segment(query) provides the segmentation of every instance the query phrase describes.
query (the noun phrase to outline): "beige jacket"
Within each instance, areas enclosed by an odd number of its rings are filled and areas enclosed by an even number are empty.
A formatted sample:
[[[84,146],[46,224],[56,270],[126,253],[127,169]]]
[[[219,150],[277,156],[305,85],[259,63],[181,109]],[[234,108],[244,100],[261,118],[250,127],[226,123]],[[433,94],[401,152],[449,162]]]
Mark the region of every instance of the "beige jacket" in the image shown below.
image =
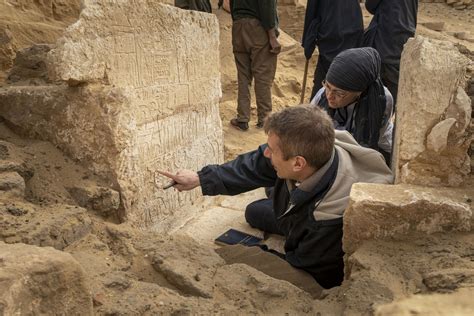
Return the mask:
[[[336,136],[335,147],[338,153],[339,159],[338,169],[336,178],[331,188],[317,207],[314,212],[314,216],[316,220],[327,220],[342,217],[349,201],[350,190],[353,184],[359,182],[388,184],[393,182],[393,176],[382,155],[375,150],[363,147],[358,144],[349,132],[336,130]],[[313,175],[301,183],[299,188],[303,190],[312,188],[319,182],[321,178],[331,165],[333,157],[328,162]]]

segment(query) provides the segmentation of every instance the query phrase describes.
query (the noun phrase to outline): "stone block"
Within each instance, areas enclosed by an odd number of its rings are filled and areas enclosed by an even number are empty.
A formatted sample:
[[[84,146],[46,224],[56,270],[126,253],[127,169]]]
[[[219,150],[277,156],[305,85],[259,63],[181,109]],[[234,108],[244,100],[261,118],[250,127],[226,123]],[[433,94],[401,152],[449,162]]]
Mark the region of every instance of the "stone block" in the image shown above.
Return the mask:
[[[1,30],[0,28],[0,70],[3,71],[8,70],[12,65],[12,61],[15,55],[15,47],[13,43],[12,42],[12,36],[11,32],[7,29],[6,28],[2,28]]]
[[[464,40],[465,40],[470,37],[470,33],[468,32],[454,32],[453,36],[459,39]]]
[[[154,227],[158,229],[169,229],[180,225],[191,215],[183,211],[183,207],[195,203],[200,194],[197,190],[179,194],[173,190],[162,190],[161,186],[169,181],[158,175],[157,170],[198,169],[207,164],[223,162],[223,136],[218,104],[221,95],[219,67],[219,30],[217,18],[213,15],[180,9],[147,0],[120,1],[116,0],[96,1],[84,1],[84,8],[78,21],[70,26],[48,54],[47,64],[50,83],[38,86],[10,86],[0,89],[0,114],[28,135],[50,141],[73,158],[82,163],[112,184],[112,188],[120,193],[122,207],[120,214],[123,221],[127,220],[139,227]]]
[[[439,32],[444,30],[445,24],[444,22],[423,22],[425,23],[421,23],[421,24],[429,29],[436,31],[440,31]]]
[[[7,194],[20,197],[24,197],[25,191],[25,182],[23,178],[16,172],[2,172],[0,175],[0,194],[9,193]]]
[[[203,247],[191,238],[183,236],[176,236],[175,239],[161,244],[159,249],[152,255],[152,264],[155,270],[163,275],[171,284],[182,292],[188,295],[198,296],[208,298],[212,298],[215,285],[214,277],[218,267],[224,265],[224,261],[210,248]]]
[[[69,254],[50,248],[42,248],[21,244],[9,245],[0,241],[0,315],[45,315],[49,314],[62,315],[93,315],[91,292],[87,285],[85,272],[75,259]]]
[[[101,187],[93,185],[94,186],[84,186],[68,188],[68,191],[79,206],[86,208],[91,209],[105,216],[112,214],[119,209],[120,205],[120,196],[118,192],[109,188]]]
[[[32,245],[53,247],[60,250],[82,238],[91,232],[92,223],[85,209],[72,206],[59,204],[41,207],[25,202],[18,202],[12,203],[10,198],[5,201],[0,199],[0,240],[10,244],[17,243],[24,243]]]
[[[349,205],[345,212],[344,219],[344,228],[343,247],[346,254],[352,254],[364,240],[393,239],[402,239],[413,233],[422,233],[427,234],[456,231],[465,232],[471,231],[474,226],[474,220],[471,202],[474,195],[474,189],[465,190],[452,188],[429,188],[403,184],[395,185],[367,184],[359,183],[352,186]]]
[[[466,71],[470,61],[460,53],[452,43],[423,38],[418,36],[407,42],[402,55],[397,109],[395,145],[392,165],[396,176],[395,183],[406,183],[430,186],[461,186],[469,176],[470,166],[468,151],[472,138],[472,130],[468,129],[472,110],[470,100],[463,88],[466,81]]]
[[[474,315],[474,307],[472,303],[473,290],[469,289],[463,289],[457,292],[449,294],[438,294],[416,295],[384,305],[376,307],[375,316],[413,315]]]

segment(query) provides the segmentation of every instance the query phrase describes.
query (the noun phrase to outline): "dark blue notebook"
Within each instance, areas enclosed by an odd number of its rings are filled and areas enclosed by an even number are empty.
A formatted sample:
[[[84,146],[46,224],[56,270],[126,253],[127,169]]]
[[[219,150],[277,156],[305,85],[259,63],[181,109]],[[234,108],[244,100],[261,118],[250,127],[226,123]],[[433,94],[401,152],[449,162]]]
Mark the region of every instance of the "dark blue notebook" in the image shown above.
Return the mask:
[[[242,232],[234,229],[230,229],[215,239],[215,243],[223,245],[231,245],[240,244],[248,246],[251,246],[259,244],[264,239]]]

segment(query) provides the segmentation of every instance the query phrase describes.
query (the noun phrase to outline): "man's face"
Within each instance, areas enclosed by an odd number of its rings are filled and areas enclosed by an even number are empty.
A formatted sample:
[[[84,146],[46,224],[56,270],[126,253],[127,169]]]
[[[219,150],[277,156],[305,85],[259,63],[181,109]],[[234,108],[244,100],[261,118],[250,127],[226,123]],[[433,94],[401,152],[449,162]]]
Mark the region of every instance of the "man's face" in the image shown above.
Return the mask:
[[[292,158],[284,160],[282,152],[280,148],[280,140],[278,136],[274,133],[270,132],[268,136],[267,143],[268,145],[264,152],[265,157],[270,159],[274,168],[277,172],[277,176],[282,179],[290,179],[295,180],[295,175],[293,166],[296,159]]]
[[[344,107],[352,103],[360,96],[361,92],[353,92],[347,91],[340,89],[328,82],[324,80],[323,85],[325,89],[325,94],[329,104],[329,107],[335,109]]]

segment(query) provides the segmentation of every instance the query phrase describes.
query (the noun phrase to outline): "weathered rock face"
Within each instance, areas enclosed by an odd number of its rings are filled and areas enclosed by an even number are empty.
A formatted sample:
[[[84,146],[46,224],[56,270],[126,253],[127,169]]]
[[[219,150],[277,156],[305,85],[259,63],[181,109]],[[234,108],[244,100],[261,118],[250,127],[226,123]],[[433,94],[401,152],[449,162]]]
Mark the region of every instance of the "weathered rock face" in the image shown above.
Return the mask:
[[[376,309],[375,314],[377,316],[408,315],[470,315],[474,314],[474,307],[472,303],[473,290],[463,289],[456,293],[450,294],[418,295],[403,300],[380,306]]]
[[[85,272],[74,258],[69,254],[49,248],[42,248],[20,244],[10,245],[0,242],[0,315],[25,315],[42,314],[73,315],[92,315],[92,299],[85,279]]]
[[[195,191],[179,195],[172,190],[164,191],[159,187],[168,181],[157,175],[157,170],[173,170],[182,168],[197,169],[209,163],[220,163],[223,159],[223,139],[218,107],[220,93],[217,19],[212,15],[182,10],[147,0],[126,1],[86,1],[80,19],[68,29],[48,56],[49,81],[58,84],[10,87],[0,90],[0,112],[5,118],[28,134],[51,141],[67,153],[107,179],[120,192],[123,211],[122,218],[143,227],[156,225],[160,228],[168,228],[179,223],[186,215],[181,211],[182,207],[195,201],[199,194]]]
[[[60,250],[82,238],[90,232],[92,223],[85,209],[68,205],[59,204],[41,208],[30,203],[16,201],[15,203],[9,202],[13,199],[6,199],[0,193],[0,240],[10,244],[15,243],[23,243],[40,246],[49,246]]]
[[[474,196],[474,188],[470,192],[465,190],[444,188],[429,188],[403,184],[397,185],[364,184],[360,183],[352,186],[349,205],[345,213],[343,245],[346,254],[352,254],[364,240],[390,239],[403,239],[407,236],[414,233],[421,233],[430,234],[440,232],[462,231],[466,232],[471,231],[474,225],[474,219],[471,204],[469,197]]]
[[[464,89],[466,81],[465,77],[468,61],[451,43],[426,39],[418,36],[414,39],[410,39],[406,45],[402,54],[398,100],[394,158],[393,163],[396,175],[396,183],[406,183],[433,186],[459,186],[464,183],[471,170],[468,150],[472,141],[472,131],[468,128],[471,121],[471,102]]]

